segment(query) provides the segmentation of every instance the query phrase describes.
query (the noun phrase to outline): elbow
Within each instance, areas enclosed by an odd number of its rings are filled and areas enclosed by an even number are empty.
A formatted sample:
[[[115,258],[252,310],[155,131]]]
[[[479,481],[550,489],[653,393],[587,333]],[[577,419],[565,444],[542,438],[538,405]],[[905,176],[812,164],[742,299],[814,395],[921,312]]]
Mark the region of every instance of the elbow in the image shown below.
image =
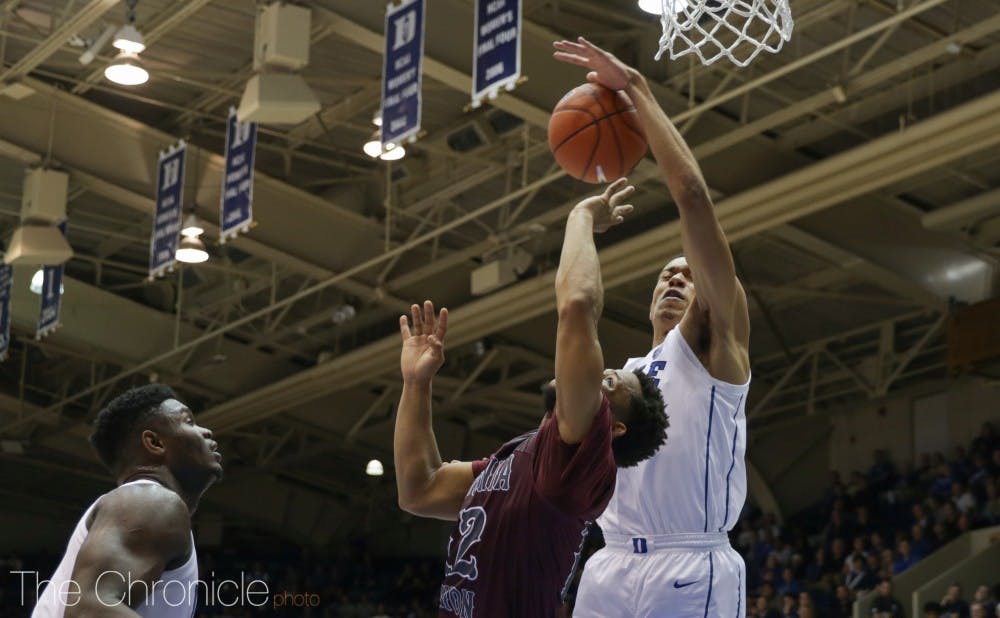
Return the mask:
[[[599,305],[600,294],[596,291],[579,290],[567,295],[561,295],[557,303],[557,309],[560,320],[569,319],[575,319],[581,317],[596,318],[600,310]]]
[[[679,208],[683,208],[688,210],[705,208],[712,209],[712,204],[708,189],[702,176],[696,170],[688,170],[679,177],[678,182],[680,189],[680,193],[677,200]]]

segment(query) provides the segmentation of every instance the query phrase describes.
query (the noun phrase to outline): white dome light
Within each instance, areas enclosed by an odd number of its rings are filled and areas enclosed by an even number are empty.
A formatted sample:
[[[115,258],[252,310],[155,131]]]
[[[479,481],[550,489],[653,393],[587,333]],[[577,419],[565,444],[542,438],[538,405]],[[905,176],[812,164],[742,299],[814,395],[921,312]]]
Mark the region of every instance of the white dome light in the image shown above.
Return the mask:
[[[363,150],[370,158],[378,158],[382,152],[382,147],[381,142],[377,134],[363,145]]]
[[[367,475],[375,477],[384,475],[384,468],[382,463],[378,459],[374,459],[369,461],[366,467],[365,471]]]
[[[145,50],[144,37],[132,24],[125,24],[115,35],[113,46],[121,51],[133,54],[138,54]]]
[[[184,237],[181,241],[175,255],[176,259],[181,262],[194,264],[198,263],[202,263],[208,260],[209,256],[204,244],[198,237]]]
[[[33,275],[29,285],[30,291],[41,296],[44,282],[44,270],[40,268]],[[60,295],[65,295],[65,287],[61,282],[60,287]]]
[[[404,147],[400,145],[395,145],[391,143],[386,144],[386,151],[379,157],[383,160],[388,161],[394,161],[399,160],[405,157],[406,152]]]
[[[689,5],[688,0],[638,0],[639,8],[648,13],[656,15],[663,15],[663,2],[665,1],[669,3],[673,13],[678,13]]]
[[[111,81],[118,84],[129,86],[142,84],[147,82],[149,78],[149,74],[142,66],[136,54],[123,51],[116,58],[113,64],[109,65],[105,70],[105,76]]]

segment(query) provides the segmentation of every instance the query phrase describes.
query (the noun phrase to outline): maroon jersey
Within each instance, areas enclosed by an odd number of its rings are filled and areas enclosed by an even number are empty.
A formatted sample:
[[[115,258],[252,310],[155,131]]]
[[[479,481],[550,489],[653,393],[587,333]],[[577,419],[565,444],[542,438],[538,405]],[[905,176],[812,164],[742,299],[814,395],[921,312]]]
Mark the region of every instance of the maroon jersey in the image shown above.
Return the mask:
[[[580,444],[568,445],[561,440],[554,414],[536,431],[517,437],[504,445],[487,460],[472,463],[475,479],[466,496],[448,547],[444,582],[440,592],[440,618],[553,618],[579,555],[588,525],[605,509],[613,493],[617,473],[612,451],[610,404],[605,397],[587,436]]]

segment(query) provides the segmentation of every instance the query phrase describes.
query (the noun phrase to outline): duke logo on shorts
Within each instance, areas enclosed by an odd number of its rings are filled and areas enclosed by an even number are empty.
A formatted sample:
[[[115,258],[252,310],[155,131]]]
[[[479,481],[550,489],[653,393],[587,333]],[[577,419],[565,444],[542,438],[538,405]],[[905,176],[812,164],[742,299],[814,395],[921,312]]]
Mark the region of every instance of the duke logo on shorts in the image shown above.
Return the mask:
[[[711,377],[677,328],[673,328],[662,343],[643,358],[630,359],[624,369],[641,370],[653,379],[663,395],[670,422],[666,444],[651,458],[641,462],[637,466],[618,470],[615,494],[598,522],[608,544],[585,564],[573,617],[742,617],[745,613],[745,565],[741,556],[729,545],[727,532],[734,527],[747,494],[745,461],[746,439],[745,399],[750,384],[733,385]]]

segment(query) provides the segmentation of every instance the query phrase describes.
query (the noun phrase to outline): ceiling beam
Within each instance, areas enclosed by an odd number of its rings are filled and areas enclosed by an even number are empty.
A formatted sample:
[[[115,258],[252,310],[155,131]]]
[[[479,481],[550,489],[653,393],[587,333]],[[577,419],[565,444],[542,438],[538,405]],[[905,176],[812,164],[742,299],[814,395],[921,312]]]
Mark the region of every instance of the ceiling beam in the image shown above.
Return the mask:
[[[74,12],[71,18],[62,24],[43,41],[22,57],[5,71],[0,72],[0,84],[10,83],[26,76],[33,70],[44,62],[63,46],[65,42],[98,20],[109,10],[118,4],[118,0],[91,0]]]
[[[211,2],[211,0],[174,0],[165,10],[160,12],[151,22],[142,26],[142,30],[147,48],[154,44],[202,8]],[[83,83],[76,84],[71,92],[78,95],[86,93],[90,90],[90,85],[102,79],[104,75],[104,69],[100,68],[92,71],[83,78]]]
[[[817,256],[841,268],[849,271],[891,292],[900,298],[915,300],[929,308],[943,310],[947,303],[945,299],[940,298],[924,287],[887,268],[881,266],[791,225],[779,225],[768,231],[768,234]]]
[[[901,133],[893,133],[719,202],[715,210],[731,243],[857,197],[1000,143],[1000,92],[995,92],[940,114]],[[390,367],[399,351],[397,337],[389,337],[210,409],[205,415],[220,430],[241,426],[280,413],[292,392],[299,397],[317,398],[372,378]],[[454,309],[449,334],[451,345],[459,345],[515,325],[553,310],[552,272]],[[674,221],[600,251],[606,290],[658,271],[662,262],[681,249],[679,222]]]

